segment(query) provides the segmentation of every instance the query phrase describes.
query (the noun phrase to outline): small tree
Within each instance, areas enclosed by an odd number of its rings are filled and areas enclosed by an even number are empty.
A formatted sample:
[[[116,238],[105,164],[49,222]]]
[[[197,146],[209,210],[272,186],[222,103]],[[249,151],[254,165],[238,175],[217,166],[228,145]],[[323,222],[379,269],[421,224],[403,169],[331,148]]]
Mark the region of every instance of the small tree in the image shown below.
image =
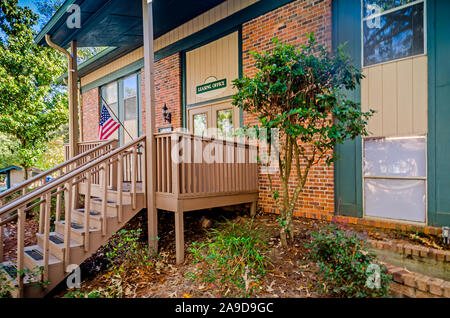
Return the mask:
[[[54,49],[37,46],[34,42],[35,33],[32,28],[36,23],[38,17],[29,9],[18,6],[17,0],[0,0],[0,130],[11,139],[12,143],[11,153],[17,157],[18,162],[24,169],[26,178],[28,178],[28,170],[45,151],[47,142],[54,138],[54,132],[68,120],[66,94],[60,88],[55,86],[56,80],[63,72],[64,61]]]
[[[360,135],[367,135],[366,129],[367,121],[374,111],[361,112],[359,105],[345,98],[343,90],[354,90],[362,78],[361,72],[351,65],[351,59],[343,51],[343,47],[339,47],[334,55],[315,42],[314,34],[308,35],[309,42],[299,49],[292,45],[282,44],[274,39],[275,48],[269,53],[252,53],[256,60],[257,74],[252,78],[235,79],[234,84],[238,91],[233,97],[233,104],[248,112],[258,115],[260,127],[267,129],[270,143],[270,129],[279,129],[280,148],[278,161],[281,190],[275,189],[270,174],[268,175],[270,190],[275,201],[280,215],[279,221],[281,226],[280,234],[283,246],[287,246],[292,239],[292,216],[311,169],[323,160],[329,165],[337,160],[337,155],[334,151],[335,145],[349,139],[353,139]],[[295,165],[296,172],[296,184],[291,194],[289,191],[289,181]]]

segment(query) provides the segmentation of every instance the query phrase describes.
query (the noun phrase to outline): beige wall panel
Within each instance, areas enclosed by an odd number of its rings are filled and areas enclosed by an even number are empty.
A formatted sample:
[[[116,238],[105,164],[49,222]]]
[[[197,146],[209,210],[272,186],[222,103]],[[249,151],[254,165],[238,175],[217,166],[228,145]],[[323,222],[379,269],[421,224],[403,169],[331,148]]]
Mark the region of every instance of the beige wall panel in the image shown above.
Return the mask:
[[[382,129],[383,135],[392,136],[397,134],[397,119],[398,121],[397,112],[397,69],[395,63],[390,63],[382,66],[382,109]]]
[[[155,51],[174,43],[215,23],[261,0],[228,0],[197,17],[155,40]],[[171,37],[173,31],[175,36]]]
[[[398,135],[408,135],[413,134],[413,90],[412,79],[413,75],[412,68],[412,59],[407,59],[409,60],[404,60],[397,63],[398,81],[397,80],[398,92],[398,115],[399,113],[398,122]]]
[[[424,57],[419,57],[413,60],[413,124],[414,132],[418,134],[426,134],[428,130],[428,120],[427,122],[428,114],[428,65],[427,56],[422,56]]]
[[[382,117],[383,113],[382,80],[382,68],[370,68],[368,71],[368,78],[369,89],[368,93],[369,101],[369,105],[370,109],[374,109],[376,112],[371,119],[369,127],[369,132],[375,136],[382,135]]]
[[[134,51],[129,53],[126,55],[116,60],[111,63],[106,65],[87,75],[81,79],[81,85],[84,86],[92,82],[118,70],[126,66],[143,58],[144,54],[143,46]]]
[[[365,112],[372,108],[377,113],[369,120],[368,130],[371,136],[375,137],[388,136],[422,135],[427,133],[428,107],[428,86],[427,65],[428,61],[426,56],[422,56],[373,66],[363,69],[364,78],[361,84],[361,107]]]
[[[367,68],[362,70],[363,78],[361,82],[361,107],[362,111],[367,112],[374,107],[370,108],[369,105],[369,95],[368,74],[368,70]],[[371,122],[369,122],[370,126]]]
[[[188,105],[224,97],[232,95],[235,91],[231,82],[239,76],[238,57],[238,33],[235,32],[227,36],[191,51],[186,53],[187,66],[186,64],[187,81],[186,85],[187,91],[187,103]],[[213,80],[212,78],[218,80],[227,79],[227,84],[226,88],[221,89],[201,94],[196,94],[197,87]]]

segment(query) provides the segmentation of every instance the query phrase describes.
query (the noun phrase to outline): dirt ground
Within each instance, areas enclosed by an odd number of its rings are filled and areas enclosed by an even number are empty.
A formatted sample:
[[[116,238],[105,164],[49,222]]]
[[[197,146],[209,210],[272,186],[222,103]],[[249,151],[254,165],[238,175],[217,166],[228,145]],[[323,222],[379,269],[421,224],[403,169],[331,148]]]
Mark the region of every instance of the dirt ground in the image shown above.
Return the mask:
[[[16,223],[8,223],[4,228],[4,257],[5,261],[10,259],[11,261],[16,259],[17,249],[17,228]],[[39,226],[38,223],[34,217],[28,217],[25,223],[25,246],[29,246],[37,244],[37,239],[36,234],[38,231]]]
[[[245,211],[246,207],[239,210],[215,210],[187,213],[185,217],[185,241],[186,245],[185,262],[181,265],[175,265],[175,254],[174,225],[173,214],[169,212],[160,213],[159,225],[160,249],[160,259],[156,265],[156,270],[150,273],[142,273],[134,271],[127,274],[123,290],[123,297],[222,297],[215,290],[214,285],[205,283],[199,280],[194,282],[185,274],[195,272],[199,264],[194,264],[192,255],[188,251],[188,246],[195,241],[200,242],[206,238],[206,231],[202,226],[202,221],[205,217],[212,221],[213,228],[226,219],[235,222],[248,222],[250,218]],[[300,297],[324,297],[318,293],[317,288],[319,282],[317,265],[307,258],[307,250],[303,245],[310,241],[310,233],[328,224],[327,222],[300,218],[294,219],[295,241],[289,249],[282,249],[278,233],[277,216],[265,214],[256,216],[254,225],[263,224],[269,233],[270,256],[272,264],[262,281],[261,290],[253,296],[260,297],[287,297],[291,298]],[[85,278],[82,285],[82,292],[90,291],[94,289],[103,288],[114,280],[110,272],[106,271],[106,262],[104,253],[101,249],[96,256],[86,261],[82,267],[82,273]],[[386,239],[420,245],[432,245],[439,246],[439,238],[431,237],[423,241],[410,236],[410,233],[401,233],[397,231],[342,224],[341,225],[358,232],[366,234],[369,238],[382,240]],[[145,214],[141,213],[127,225],[128,229],[146,228]],[[50,296],[55,297],[62,297],[67,291],[62,287]],[[144,240],[147,233],[143,233]]]

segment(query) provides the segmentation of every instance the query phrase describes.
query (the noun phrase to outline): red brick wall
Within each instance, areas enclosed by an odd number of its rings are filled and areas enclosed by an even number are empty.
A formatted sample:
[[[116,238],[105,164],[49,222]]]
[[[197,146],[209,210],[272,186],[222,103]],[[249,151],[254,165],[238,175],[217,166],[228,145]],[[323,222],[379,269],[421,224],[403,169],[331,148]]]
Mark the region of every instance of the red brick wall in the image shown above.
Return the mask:
[[[314,32],[318,42],[331,49],[331,0],[298,0],[245,23],[242,28],[243,68],[244,75],[251,77],[256,72],[254,58],[250,55],[251,51],[261,52],[270,50],[273,46],[272,39],[276,36],[281,42],[299,45],[305,44],[307,40],[306,34]],[[334,213],[334,173],[333,166],[327,166],[325,162],[321,162],[310,171],[308,181],[300,197],[295,214],[299,215],[301,212],[318,213]],[[276,212],[275,204],[271,195],[267,175],[259,175],[259,206],[266,212]],[[244,113],[244,125],[257,123],[256,117],[250,114]],[[289,182],[291,192],[296,184],[296,172],[294,168]],[[275,189],[279,186],[279,176],[272,176]]]
[[[181,67],[181,55],[178,53],[160,60],[155,63],[155,85],[157,104],[155,111],[156,115],[155,121],[157,133],[159,128],[170,127],[174,129],[182,127],[182,115],[181,94],[182,90]],[[143,133],[145,134],[146,121],[145,120],[145,103],[144,72],[142,69],[142,93]],[[163,119],[162,109],[165,103],[169,111],[172,115],[172,123],[170,124]]]
[[[97,140],[98,134],[99,108],[99,101],[100,97],[99,92],[99,88],[94,88],[90,90],[82,93],[81,109],[82,113],[82,141],[93,141]]]

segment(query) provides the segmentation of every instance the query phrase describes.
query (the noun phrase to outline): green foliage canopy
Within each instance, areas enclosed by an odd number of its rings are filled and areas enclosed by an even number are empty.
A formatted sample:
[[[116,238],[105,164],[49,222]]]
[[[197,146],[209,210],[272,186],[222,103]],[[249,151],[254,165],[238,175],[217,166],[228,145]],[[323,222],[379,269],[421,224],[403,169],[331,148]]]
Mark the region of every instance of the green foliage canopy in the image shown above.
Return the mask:
[[[55,131],[68,120],[66,93],[61,88],[56,86],[57,78],[62,75],[64,68],[64,61],[56,51],[50,48],[36,46],[34,42],[35,33],[32,28],[36,23],[38,18],[30,9],[18,6],[18,0],[0,0],[0,29],[3,34],[0,43],[0,131],[12,139],[13,143],[17,146],[10,150],[18,159],[20,165],[25,168],[31,167],[42,153],[46,152],[46,143],[52,139]]]

